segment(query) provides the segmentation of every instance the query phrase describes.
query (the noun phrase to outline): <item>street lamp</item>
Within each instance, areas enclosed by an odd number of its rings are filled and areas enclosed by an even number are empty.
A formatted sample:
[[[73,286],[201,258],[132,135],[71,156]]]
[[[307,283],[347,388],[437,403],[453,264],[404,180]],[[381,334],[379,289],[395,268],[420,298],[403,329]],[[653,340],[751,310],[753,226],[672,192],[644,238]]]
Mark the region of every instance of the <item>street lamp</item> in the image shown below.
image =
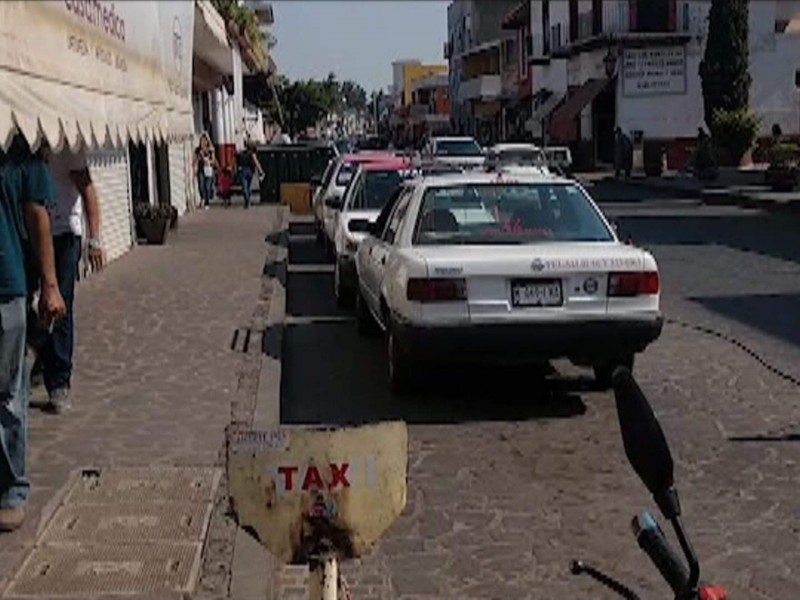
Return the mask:
[[[616,52],[612,52],[612,48],[609,48],[606,55],[603,59],[606,74],[609,79],[615,74],[617,63],[617,59]]]

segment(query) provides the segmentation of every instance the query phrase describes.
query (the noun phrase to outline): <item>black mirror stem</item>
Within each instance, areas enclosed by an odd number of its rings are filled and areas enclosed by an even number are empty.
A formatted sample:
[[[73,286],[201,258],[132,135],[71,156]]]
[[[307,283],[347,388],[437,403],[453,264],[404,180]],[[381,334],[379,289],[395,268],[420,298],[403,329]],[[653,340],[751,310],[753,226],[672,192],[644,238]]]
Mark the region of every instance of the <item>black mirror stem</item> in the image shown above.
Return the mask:
[[[689,579],[686,587],[678,598],[681,600],[693,600],[698,597],[698,584],[700,575],[699,568],[699,563],[693,547],[684,529],[679,514],[670,519],[682,550],[687,559],[690,568]]]

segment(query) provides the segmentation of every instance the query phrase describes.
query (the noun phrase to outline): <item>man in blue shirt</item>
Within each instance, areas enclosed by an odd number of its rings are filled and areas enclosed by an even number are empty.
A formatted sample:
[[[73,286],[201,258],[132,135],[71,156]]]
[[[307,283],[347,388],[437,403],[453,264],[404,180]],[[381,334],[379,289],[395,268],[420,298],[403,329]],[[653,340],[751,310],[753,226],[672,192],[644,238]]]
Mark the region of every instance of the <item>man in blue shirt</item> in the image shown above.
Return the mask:
[[[41,157],[33,154],[24,138],[18,133],[7,152],[0,152],[0,531],[9,531],[19,528],[25,517],[24,506],[31,488],[26,476],[27,421],[29,392],[25,366],[26,334],[26,305],[27,287],[24,267],[23,240],[28,239],[39,260],[42,281],[39,308],[40,319],[49,324],[63,317],[65,306],[56,278],[50,221],[44,204],[53,200],[54,187],[49,168]]]

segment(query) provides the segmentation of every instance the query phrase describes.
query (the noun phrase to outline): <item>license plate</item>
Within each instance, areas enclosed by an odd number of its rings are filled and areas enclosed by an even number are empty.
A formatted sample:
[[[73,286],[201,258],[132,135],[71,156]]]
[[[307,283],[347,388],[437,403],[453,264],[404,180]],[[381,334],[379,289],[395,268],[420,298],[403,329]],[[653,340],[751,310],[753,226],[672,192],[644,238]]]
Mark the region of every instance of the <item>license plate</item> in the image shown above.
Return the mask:
[[[542,307],[553,306],[560,306],[563,304],[561,282],[557,280],[545,281],[522,281],[512,282],[511,290],[512,296],[512,304],[515,306],[538,306]]]

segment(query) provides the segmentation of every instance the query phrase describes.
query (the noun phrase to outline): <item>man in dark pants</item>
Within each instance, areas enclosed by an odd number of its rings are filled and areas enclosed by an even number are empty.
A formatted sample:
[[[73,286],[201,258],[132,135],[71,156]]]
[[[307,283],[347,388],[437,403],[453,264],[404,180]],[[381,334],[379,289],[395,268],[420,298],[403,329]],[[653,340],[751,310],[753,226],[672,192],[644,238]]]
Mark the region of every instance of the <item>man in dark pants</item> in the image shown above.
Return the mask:
[[[23,253],[26,239],[36,254],[42,283],[39,306],[39,318],[51,323],[63,317],[65,308],[56,280],[49,215],[43,204],[53,200],[54,191],[50,172],[42,158],[33,154],[24,138],[18,133],[6,154],[0,150],[0,532],[11,531],[20,527],[25,519],[25,506],[30,489],[26,466],[27,426],[29,391],[25,367],[27,286]]]
[[[100,235],[100,213],[98,196],[89,172],[84,147],[73,153],[66,149],[50,156],[49,161],[56,187],[57,200],[48,207],[51,217],[56,270],[60,292],[66,304],[66,314],[64,319],[54,325],[51,334],[45,337],[40,353],[45,385],[49,399],[46,409],[54,413],[63,412],[71,406],[70,395],[74,341],[74,325],[73,310],[75,285],[82,251],[84,213],[88,229],[87,249],[90,264],[93,271],[103,268],[104,258]]]

